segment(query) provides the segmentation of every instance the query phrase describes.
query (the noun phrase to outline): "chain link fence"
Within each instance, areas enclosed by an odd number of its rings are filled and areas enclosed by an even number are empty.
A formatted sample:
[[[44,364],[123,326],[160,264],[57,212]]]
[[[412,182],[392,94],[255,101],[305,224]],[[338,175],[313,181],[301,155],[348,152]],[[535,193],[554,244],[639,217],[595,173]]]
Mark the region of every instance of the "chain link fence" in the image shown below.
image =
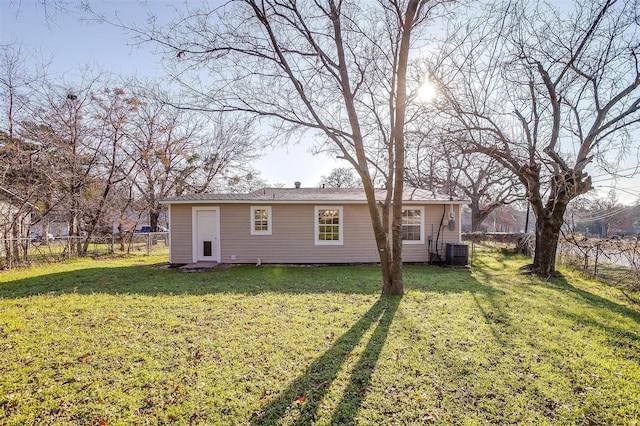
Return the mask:
[[[578,239],[568,236],[561,240],[558,246],[557,262],[579,270],[592,277],[635,289],[640,289],[640,242],[637,238],[631,239]]]
[[[556,262],[580,271],[589,276],[623,287],[640,290],[640,239],[636,236],[625,239],[621,238],[577,238],[572,235],[561,235],[558,245],[556,257]],[[474,259],[476,251],[486,248],[510,248],[515,250],[516,252],[533,256],[535,251],[535,236],[531,234],[509,233],[470,233],[463,235],[463,240],[471,243],[471,259]]]
[[[41,238],[11,238],[0,240],[0,268],[5,269],[24,265],[53,262],[61,260],[112,254],[117,253],[136,253],[155,254],[168,253],[169,247],[169,237],[168,232],[158,232],[156,233],[131,233],[120,236],[116,235],[99,236],[90,238],[73,236],[64,236],[45,239]]]

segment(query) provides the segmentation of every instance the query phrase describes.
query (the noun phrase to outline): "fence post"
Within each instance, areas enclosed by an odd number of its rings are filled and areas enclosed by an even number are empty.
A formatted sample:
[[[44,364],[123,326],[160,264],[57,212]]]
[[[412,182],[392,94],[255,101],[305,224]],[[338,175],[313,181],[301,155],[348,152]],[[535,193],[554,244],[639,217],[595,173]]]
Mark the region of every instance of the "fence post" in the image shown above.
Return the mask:
[[[8,261],[8,265],[9,269],[12,269],[13,265],[13,243],[11,235],[8,239],[8,243],[6,251],[6,253]]]

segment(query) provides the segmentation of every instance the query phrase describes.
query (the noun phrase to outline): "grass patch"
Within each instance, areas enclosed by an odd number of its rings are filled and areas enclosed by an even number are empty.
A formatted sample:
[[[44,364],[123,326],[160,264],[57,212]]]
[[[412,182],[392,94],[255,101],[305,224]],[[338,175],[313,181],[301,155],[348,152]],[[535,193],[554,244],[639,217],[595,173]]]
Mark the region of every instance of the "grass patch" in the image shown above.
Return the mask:
[[[380,270],[374,266],[301,268],[268,266],[241,266],[226,270],[187,274],[163,267],[166,257],[142,257],[91,259],[0,273],[0,424],[243,424],[324,425],[363,424],[634,424],[640,417],[640,312],[620,291],[564,270],[565,278],[546,281],[516,272],[528,259],[501,253],[479,253],[471,271],[412,265],[405,267],[405,297],[380,297]]]

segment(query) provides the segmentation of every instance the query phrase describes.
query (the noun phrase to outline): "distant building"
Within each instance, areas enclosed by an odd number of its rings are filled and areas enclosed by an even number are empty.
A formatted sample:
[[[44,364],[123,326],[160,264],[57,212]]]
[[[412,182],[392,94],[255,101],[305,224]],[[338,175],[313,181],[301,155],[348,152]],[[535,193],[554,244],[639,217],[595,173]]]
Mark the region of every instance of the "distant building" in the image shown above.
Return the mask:
[[[31,212],[37,207],[23,199],[14,192],[6,188],[0,186],[0,256],[5,256],[11,252],[10,245],[15,238],[28,237],[31,223]]]

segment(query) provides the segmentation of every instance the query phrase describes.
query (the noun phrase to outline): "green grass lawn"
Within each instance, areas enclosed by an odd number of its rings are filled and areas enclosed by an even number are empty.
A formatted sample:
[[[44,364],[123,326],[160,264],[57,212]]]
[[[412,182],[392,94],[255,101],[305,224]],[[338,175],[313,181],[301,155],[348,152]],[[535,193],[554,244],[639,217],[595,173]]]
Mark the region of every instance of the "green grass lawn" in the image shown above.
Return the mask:
[[[471,271],[414,265],[405,267],[405,297],[381,297],[379,269],[372,266],[309,267],[245,266],[203,273],[184,273],[163,267],[167,257],[156,256],[77,261],[38,268],[0,272],[0,425],[47,424],[113,425],[122,424],[284,425],[539,424],[633,425],[640,420],[640,307],[619,290],[565,271],[565,278],[546,281],[517,273],[527,259],[496,253],[479,253]]]

